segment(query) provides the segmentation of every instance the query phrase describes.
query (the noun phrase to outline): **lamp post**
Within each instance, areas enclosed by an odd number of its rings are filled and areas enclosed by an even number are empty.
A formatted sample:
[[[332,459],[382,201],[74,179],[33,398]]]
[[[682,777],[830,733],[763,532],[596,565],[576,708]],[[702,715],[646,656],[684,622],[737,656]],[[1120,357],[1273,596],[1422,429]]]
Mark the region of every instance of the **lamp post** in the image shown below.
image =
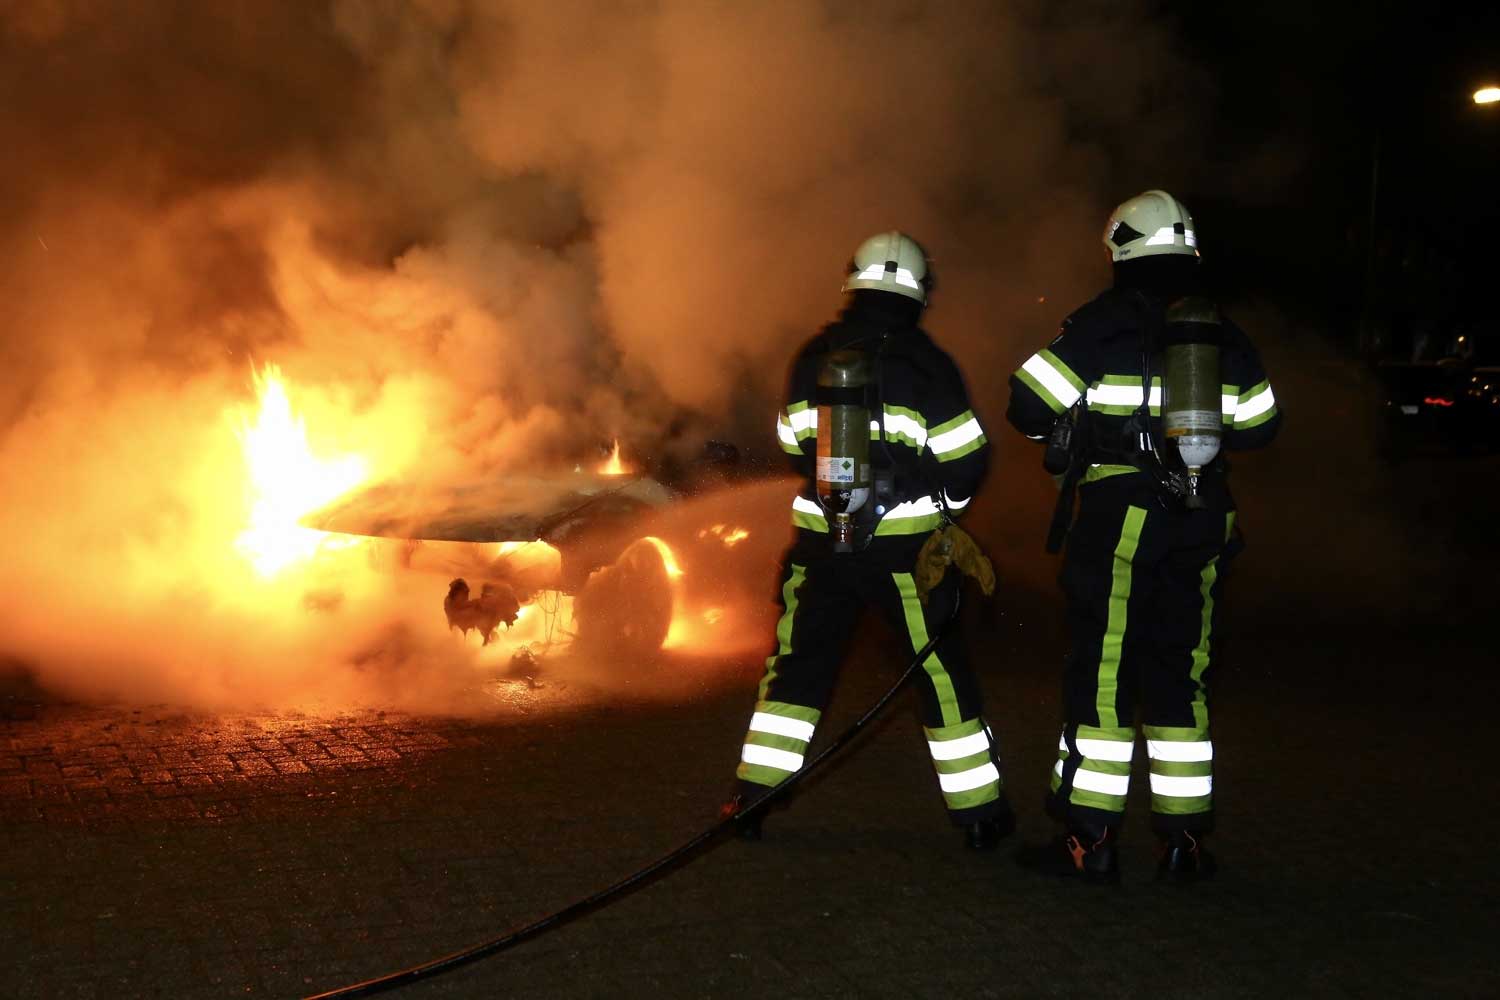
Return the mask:
[[[1373,299],[1376,282],[1378,199],[1383,135],[1379,126],[1372,144],[1369,196],[1367,251],[1362,315],[1360,327],[1360,350],[1363,355],[1370,356],[1376,347],[1375,322]],[[1487,84],[1474,91],[1472,99],[1475,106],[1500,108],[1500,86]]]

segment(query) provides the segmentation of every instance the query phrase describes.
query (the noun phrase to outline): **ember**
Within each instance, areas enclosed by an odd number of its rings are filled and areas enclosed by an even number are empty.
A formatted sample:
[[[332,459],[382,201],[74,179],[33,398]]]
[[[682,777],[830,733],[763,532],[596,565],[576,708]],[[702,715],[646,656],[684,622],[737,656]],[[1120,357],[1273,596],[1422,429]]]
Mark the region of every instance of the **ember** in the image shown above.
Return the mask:
[[[750,531],[740,527],[728,527],[722,524],[715,524],[698,532],[699,539],[705,539],[711,536],[717,538],[727,547],[733,547],[750,536]]]

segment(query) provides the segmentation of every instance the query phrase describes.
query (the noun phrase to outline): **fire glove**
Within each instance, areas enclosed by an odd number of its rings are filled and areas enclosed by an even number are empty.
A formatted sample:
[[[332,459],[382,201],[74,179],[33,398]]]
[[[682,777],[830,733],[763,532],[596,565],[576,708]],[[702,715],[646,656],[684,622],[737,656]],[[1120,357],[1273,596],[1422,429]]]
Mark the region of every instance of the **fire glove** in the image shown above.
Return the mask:
[[[927,604],[930,592],[942,581],[950,565],[956,565],[959,570],[976,581],[986,596],[993,595],[995,586],[995,576],[992,563],[982,552],[978,544],[967,532],[955,525],[949,525],[931,533],[919,553],[913,577],[921,604]]]

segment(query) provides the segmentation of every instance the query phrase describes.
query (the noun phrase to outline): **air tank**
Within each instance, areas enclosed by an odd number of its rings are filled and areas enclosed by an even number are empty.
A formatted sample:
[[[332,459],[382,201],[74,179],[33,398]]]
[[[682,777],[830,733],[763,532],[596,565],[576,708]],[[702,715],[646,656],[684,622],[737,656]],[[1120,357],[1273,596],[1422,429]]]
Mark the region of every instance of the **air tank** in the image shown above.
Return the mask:
[[[1207,298],[1190,297],[1176,300],[1167,307],[1164,343],[1164,388],[1162,415],[1165,436],[1175,447],[1188,476],[1185,504],[1189,509],[1202,509],[1203,501],[1200,490],[1202,470],[1217,458],[1223,434],[1220,361],[1223,328],[1216,304]]]
[[[853,552],[854,516],[869,500],[871,491],[869,450],[871,418],[867,395],[872,369],[868,355],[857,351],[835,351],[826,356],[818,374],[816,475],[818,499],[828,517],[835,553]]]

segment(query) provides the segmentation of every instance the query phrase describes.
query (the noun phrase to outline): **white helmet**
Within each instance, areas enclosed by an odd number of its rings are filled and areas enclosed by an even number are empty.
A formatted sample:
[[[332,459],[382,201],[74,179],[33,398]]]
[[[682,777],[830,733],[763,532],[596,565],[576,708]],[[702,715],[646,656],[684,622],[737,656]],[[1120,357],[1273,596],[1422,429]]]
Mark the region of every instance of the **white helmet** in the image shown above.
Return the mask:
[[[927,284],[927,257],[921,246],[913,239],[897,230],[874,235],[862,243],[855,252],[843,290],[871,289],[896,293],[925,303]]]
[[[1149,190],[1126,201],[1117,207],[1110,217],[1103,238],[1115,262],[1151,255],[1170,254],[1199,256],[1193,219],[1187,208],[1164,190]]]

